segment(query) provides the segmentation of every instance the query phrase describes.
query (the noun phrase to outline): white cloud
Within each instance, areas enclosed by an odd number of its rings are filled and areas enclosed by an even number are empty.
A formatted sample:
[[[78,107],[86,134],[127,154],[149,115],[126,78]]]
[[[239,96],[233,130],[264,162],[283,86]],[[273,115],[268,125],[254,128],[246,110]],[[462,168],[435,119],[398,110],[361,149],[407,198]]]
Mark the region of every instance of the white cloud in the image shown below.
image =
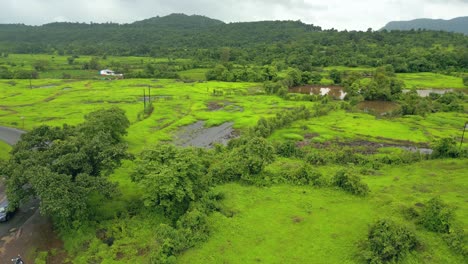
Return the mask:
[[[229,22],[267,20],[300,20],[327,28],[366,30],[370,27],[377,29],[394,20],[408,20],[418,18],[442,18],[447,19],[468,14],[468,0],[357,0],[353,1],[337,0],[195,0],[82,0],[1,0],[0,17],[0,23],[10,23],[41,24],[55,21],[104,22],[111,22],[127,23],[159,15],[161,16],[174,13],[199,14]]]

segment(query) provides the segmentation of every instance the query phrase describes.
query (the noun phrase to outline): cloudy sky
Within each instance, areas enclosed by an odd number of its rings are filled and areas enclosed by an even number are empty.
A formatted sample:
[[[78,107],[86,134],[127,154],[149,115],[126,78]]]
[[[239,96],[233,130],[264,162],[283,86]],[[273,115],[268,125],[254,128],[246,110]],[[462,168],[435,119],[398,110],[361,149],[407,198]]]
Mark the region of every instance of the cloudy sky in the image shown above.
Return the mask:
[[[468,0],[325,0],[0,0],[0,23],[21,23],[36,25],[57,21],[88,22],[111,22],[126,23],[155,16],[161,16],[174,13],[199,14],[229,22],[268,20],[299,20],[328,28],[355,30],[365,30],[370,27],[378,29],[385,25],[388,21],[397,20],[409,20],[417,18],[437,18],[448,19],[459,16],[468,16]]]

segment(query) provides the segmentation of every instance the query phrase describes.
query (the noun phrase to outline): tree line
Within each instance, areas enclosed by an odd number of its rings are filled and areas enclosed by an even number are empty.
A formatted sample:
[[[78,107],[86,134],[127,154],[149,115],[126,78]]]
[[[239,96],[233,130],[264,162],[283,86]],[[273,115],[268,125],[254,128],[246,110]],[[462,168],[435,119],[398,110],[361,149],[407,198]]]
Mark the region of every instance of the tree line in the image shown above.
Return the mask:
[[[101,56],[105,54],[125,56],[131,55],[160,57],[191,58],[200,62],[230,62],[241,65],[253,64],[261,66],[280,63],[306,71],[311,71],[313,67],[340,66],[364,66],[377,67],[389,64],[393,65],[396,72],[456,71],[468,68],[468,53],[467,46],[468,36],[452,33],[420,30],[416,31],[350,31],[324,30],[317,26],[305,24],[299,21],[272,21],[225,24],[203,18],[203,22],[198,21],[196,17],[188,21],[182,16],[171,16],[165,19],[123,25],[111,24],[54,23],[41,26],[11,25],[0,25],[0,53],[19,53],[34,54],[41,53],[65,55],[90,55]]]

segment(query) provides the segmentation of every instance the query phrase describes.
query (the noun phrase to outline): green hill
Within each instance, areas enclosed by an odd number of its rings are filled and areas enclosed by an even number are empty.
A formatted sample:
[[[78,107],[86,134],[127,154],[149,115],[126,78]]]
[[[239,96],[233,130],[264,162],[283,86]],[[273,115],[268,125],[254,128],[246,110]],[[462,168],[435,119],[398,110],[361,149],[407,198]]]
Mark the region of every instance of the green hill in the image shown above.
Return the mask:
[[[132,23],[134,25],[151,25],[155,26],[175,28],[184,29],[188,29],[203,28],[225,24],[224,22],[219,20],[213,19],[203,16],[197,15],[193,15],[189,16],[184,14],[171,14],[167,16],[159,17],[159,16],[139,21]]]
[[[415,29],[413,30],[421,29],[441,31],[454,32],[468,34],[468,17],[459,17],[450,20],[436,19],[417,19],[409,21],[394,21],[390,22],[384,27],[381,29],[392,30],[410,30]]]

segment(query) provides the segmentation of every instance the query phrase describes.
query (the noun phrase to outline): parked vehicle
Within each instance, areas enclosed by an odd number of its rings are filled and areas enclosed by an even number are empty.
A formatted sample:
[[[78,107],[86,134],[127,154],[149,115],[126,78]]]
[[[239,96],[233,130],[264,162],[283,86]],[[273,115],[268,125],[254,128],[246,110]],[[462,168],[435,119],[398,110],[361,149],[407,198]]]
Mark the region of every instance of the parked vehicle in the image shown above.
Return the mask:
[[[1,202],[0,203],[0,222],[5,222],[9,220],[13,215],[14,213],[14,209],[13,211],[8,209],[9,203],[7,199],[6,199]]]

